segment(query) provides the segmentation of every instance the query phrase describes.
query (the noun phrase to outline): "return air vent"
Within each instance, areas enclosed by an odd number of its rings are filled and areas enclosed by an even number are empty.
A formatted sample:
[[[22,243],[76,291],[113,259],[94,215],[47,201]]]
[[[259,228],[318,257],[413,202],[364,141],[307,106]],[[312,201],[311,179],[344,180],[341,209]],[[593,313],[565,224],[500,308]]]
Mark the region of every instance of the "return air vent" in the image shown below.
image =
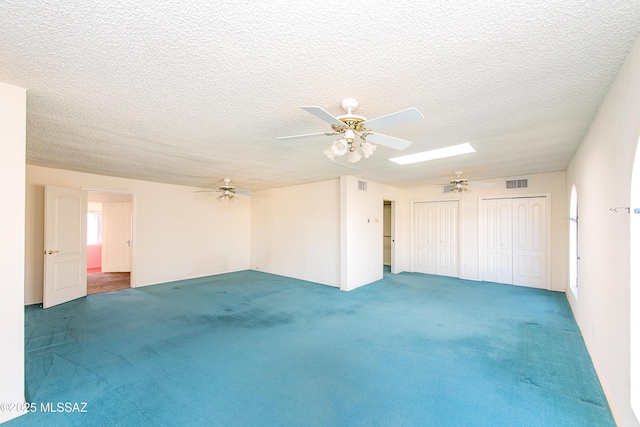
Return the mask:
[[[521,179],[519,180],[512,180],[506,181],[506,189],[528,188],[528,179]]]
[[[358,181],[358,190],[367,191],[367,182],[362,181]]]

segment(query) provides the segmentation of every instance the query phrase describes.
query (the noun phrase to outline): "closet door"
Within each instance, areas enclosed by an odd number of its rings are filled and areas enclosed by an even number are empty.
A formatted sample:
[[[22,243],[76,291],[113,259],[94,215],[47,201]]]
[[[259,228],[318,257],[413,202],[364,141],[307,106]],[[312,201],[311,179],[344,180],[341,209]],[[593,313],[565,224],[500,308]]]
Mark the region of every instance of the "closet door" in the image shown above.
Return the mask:
[[[422,273],[458,277],[458,201],[449,201],[447,202],[423,202],[414,204],[414,271]]]
[[[481,267],[483,280],[500,283],[511,284],[513,279],[512,272],[512,199],[492,199],[490,200],[483,200],[481,204],[481,218],[483,218],[481,225],[481,237],[482,263]]]
[[[481,268],[482,280],[494,282],[547,289],[546,242],[547,238],[546,217],[546,197],[540,197],[524,198],[492,199],[481,200],[480,209],[480,238]]]
[[[445,276],[458,277],[458,235],[457,231],[458,217],[458,201],[452,201],[450,202],[440,202],[436,203],[437,213],[437,238],[436,269],[435,274]]]
[[[546,278],[546,198],[540,197],[538,198],[513,199],[513,284],[523,286],[547,289]]]
[[[414,203],[414,240],[415,244],[414,255],[414,271],[429,274],[435,274],[436,240],[436,203]]]

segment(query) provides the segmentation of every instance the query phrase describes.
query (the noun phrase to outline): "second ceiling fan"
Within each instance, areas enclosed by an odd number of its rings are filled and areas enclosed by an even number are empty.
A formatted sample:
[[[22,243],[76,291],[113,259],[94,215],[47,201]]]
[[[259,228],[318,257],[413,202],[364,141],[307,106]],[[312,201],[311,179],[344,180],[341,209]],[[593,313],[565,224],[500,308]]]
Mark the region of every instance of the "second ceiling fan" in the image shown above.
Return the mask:
[[[235,194],[239,194],[251,197],[254,193],[249,190],[240,190],[235,188],[235,186],[231,185],[231,179],[227,178],[223,179],[224,184],[220,185],[218,189],[211,188],[206,190],[199,190],[194,193],[208,193],[212,192],[221,193],[217,198],[218,201],[230,201],[234,202],[238,199]]]
[[[463,171],[455,171],[456,178],[451,180],[448,184],[437,184],[434,186],[443,187],[443,192],[456,192],[460,193],[470,191],[467,187],[471,185],[472,186],[483,186],[487,187],[494,186],[494,183],[490,183],[478,181],[469,181],[466,179],[461,177]]]
[[[358,101],[352,98],[346,98],[341,102],[341,106],[347,113],[343,115],[334,116],[318,106],[302,106],[301,108],[331,125],[333,131],[280,137],[276,139],[281,140],[288,140],[308,138],[322,135],[329,136],[338,135],[342,136],[323,152],[332,160],[336,157],[349,153],[348,161],[353,163],[361,159],[360,151],[368,158],[376,148],[374,143],[400,150],[407,148],[413,142],[375,132],[379,129],[418,121],[425,118],[418,109],[414,107],[369,120],[362,116],[352,113],[358,108]]]

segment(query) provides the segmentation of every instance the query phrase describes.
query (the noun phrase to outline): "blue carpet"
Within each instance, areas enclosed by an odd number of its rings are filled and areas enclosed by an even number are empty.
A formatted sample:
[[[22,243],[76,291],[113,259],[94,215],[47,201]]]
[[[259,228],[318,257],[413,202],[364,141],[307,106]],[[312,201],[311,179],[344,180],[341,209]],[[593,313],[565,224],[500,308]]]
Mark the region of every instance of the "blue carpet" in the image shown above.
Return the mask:
[[[10,426],[45,425],[110,426],[268,425],[335,426],[615,426],[612,416],[566,299],[563,293],[411,273],[385,274],[384,279],[351,292],[255,271],[242,272],[94,295],[45,310],[35,306],[26,307],[26,373],[27,401],[35,403],[35,411],[6,424]],[[59,403],[77,404],[87,412],[51,412]]]

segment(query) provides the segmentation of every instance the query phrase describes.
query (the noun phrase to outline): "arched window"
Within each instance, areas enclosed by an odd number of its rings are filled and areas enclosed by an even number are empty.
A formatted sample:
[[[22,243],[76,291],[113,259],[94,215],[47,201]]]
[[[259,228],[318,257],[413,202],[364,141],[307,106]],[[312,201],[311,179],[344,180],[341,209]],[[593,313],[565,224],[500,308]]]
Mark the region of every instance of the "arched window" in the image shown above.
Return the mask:
[[[569,282],[570,288],[577,299],[578,295],[578,267],[579,263],[578,242],[578,208],[577,191],[574,184],[572,187],[570,198],[570,217],[569,240],[570,238],[569,247]]]

